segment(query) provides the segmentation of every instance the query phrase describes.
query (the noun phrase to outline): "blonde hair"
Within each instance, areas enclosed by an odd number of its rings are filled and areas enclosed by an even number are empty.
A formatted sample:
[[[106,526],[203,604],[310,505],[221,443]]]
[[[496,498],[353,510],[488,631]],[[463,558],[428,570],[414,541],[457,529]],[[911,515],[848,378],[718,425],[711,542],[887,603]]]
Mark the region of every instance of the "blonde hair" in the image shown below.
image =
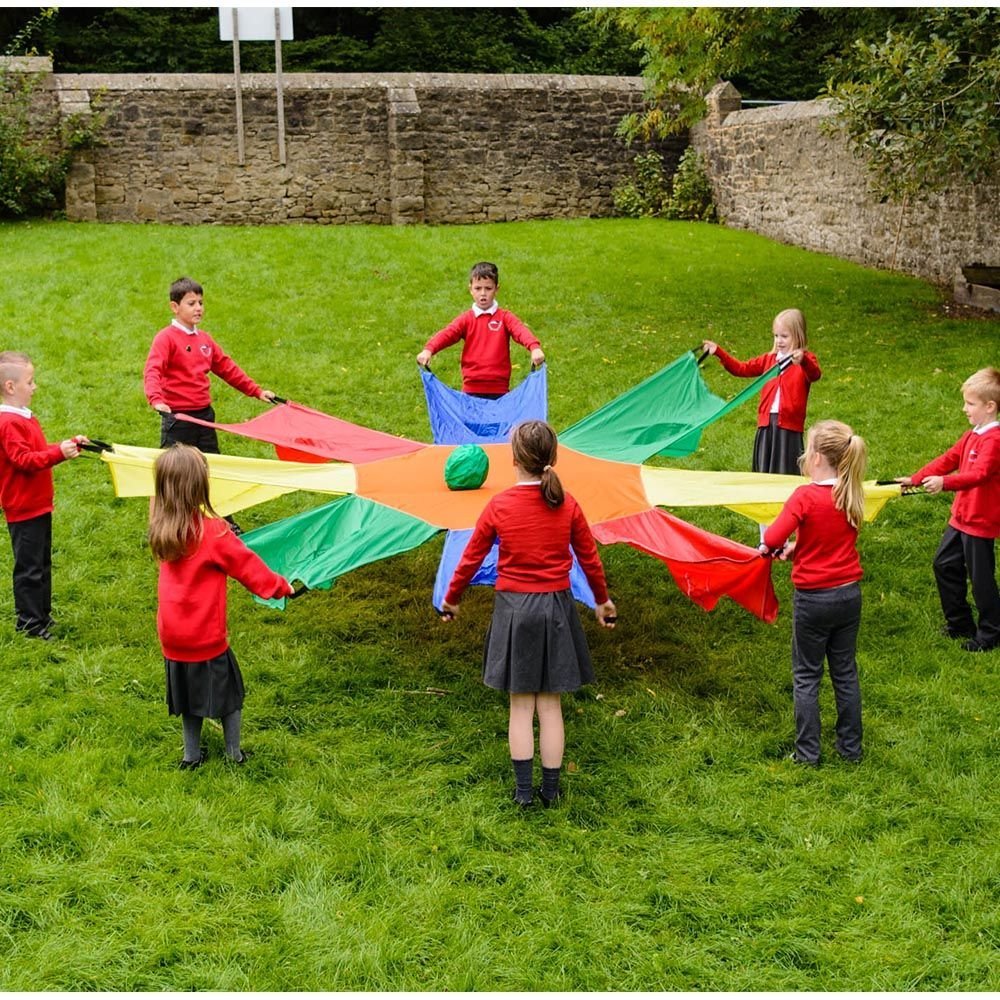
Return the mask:
[[[155,495],[151,509],[148,539],[153,555],[160,561],[174,561],[183,557],[192,545],[201,538],[205,513],[217,517],[209,502],[208,466],[205,457],[197,448],[178,443],[161,453],[154,464]]]
[[[815,424],[809,432],[806,453],[799,462],[804,463],[805,457],[811,452],[821,454],[837,471],[837,482],[833,490],[834,507],[843,511],[849,522],[855,529],[859,529],[864,517],[865,503],[863,488],[863,477],[867,460],[867,447],[864,439],[854,433],[847,424],[835,420],[826,420]]]
[[[2,351],[0,355],[0,387],[8,380],[18,380],[22,370],[33,364],[32,360],[26,353],[14,351]]]
[[[782,311],[773,319],[772,328],[784,326],[793,338],[793,349],[805,349],[807,345],[807,334],[806,321],[803,313],[798,308],[790,308]]]
[[[1000,409],[1000,371],[992,367],[988,367],[979,370],[965,380],[962,386],[962,391],[970,393],[978,397],[983,402],[994,402]]]
[[[511,434],[511,444],[514,461],[527,472],[540,478],[542,495],[548,505],[553,508],[560,506],[564,501],[564,492],[559,478],[553,469],[557,456],[557,438],[553,429],[545,421],[533,420],[519,424]]]

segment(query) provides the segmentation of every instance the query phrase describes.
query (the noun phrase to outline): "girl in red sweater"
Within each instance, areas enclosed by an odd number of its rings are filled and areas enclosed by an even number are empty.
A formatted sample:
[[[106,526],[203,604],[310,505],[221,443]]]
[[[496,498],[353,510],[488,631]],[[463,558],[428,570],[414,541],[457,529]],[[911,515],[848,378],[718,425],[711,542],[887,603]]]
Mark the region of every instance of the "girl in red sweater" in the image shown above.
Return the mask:
[[[554,468],[558,443],[553,429],[543,421],[526,421],[513,430],[511,441],[517,485],[495,496],[484,509],[452,579],[441,610],[446,621],[455,617],[461,596],[498,536],[500,541],[493,617],[485,642],[483,677],[485,685],[510,693],[509,743],[516,785],[513,799],[524,808],[533,802],[534,715],[538,716],[542,782],[539,794],[546,808],[560,797],[559,778],[565,744],[560,692],[575,690],[594,679],[590,655],[570,589],[571,553],[575,553],[595,596],[595,616],[602,626],[614,628],[616,609],[608,594],[604,572],[589,525],[579,505],[562,487]]]
[[[744,362],[733,357],[712,341],[703,341],[703,350],[717,357],[729,373],[741,377],[758,377],[783,361],[789,362],[777,377],[762,386],[752,461],[752,472],[794,475],[798,473],[798,461],[803,453],[803,433],[809,389],[812,383],[820,379],[821,371],[815,355],[807,350],[806,321],[799,309],[786,309],[777,315],[772,323],[773,351]]]
[[[818,765],[820,754],[819,688],[827,660],[837,708],[836,749],[843,759],[856,763],[862,756],[861,698],[855,654],[861,611],[861,565],[855,545],[864,513],[863,477],[867,455],[866,443],[844,423],[827,419],[815,425],[809,433],[808,444],[800,464],[810,483],[796,488],[776,520],[766,529],[761,546],[762,553],[779,551],[780,559],[794,558],[791,575],[794,590],[792,665],[796,739],[792,759],[799,763]]]
[[[240,765],[247,759],[239,743],[244,686],[238,663],[228,643],[226,619],[226,582],[230,575],[259,597],[274,598],[291,595],[293,588],[244,545],[212,509],[209,500],[208,466],[204,455],[196,448],[177,443],[159,455],[154,465],[155,493],[150,514],[149,543],[154,556],[160,561],[157,626],[166,668],[167,702],[170,714],[183,716],[184,754],[180,769],[200,767],[206,757],[199,741],[204,717],[221,718],[227,756]]]

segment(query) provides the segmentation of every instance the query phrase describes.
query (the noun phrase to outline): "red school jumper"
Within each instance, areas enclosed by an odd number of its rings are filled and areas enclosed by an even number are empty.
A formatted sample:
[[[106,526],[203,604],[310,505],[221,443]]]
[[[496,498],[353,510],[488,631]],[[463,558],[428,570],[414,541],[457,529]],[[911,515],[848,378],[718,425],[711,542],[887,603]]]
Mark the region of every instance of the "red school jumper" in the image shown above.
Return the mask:
[[[202,521],[202,536],[181,559],[159,563],[157,627],[164,658],[188,663],[213,659],[228,649],[227,617],[227,578],[232,577],[260,598],[276,598],[290,595],[294,590],[283,577],[270,570],[259,556],[250,550],[234,535],[226,521],[206,516]]]
[[[966,432],[952,448],[923,467],[910,478],[914,485],[919,485],[930,476],[943,475],[943,489],[955,492],[949,523],[951,527],[968,535],[984,538],[1000,538],[1000,426],[994,426],[978,434],[973,429]]]
[[[0,505],[9,524],[24,521],[52,512],[54,499],[52,467],[65,460],[59,444],[48,444],[37,418],[28,411],[12,408],[0,409]]]
[[[769,424],[771,409],[775,396],[780,388],[778,428],[801,433],[804,427],[809,389],[812,382],[818,381],[822,375],[816,355],[804,350],[802,361],[799,365],[791,363],[776,377],[768,381],[761,389],[757,426],[766,428]],[[771,369],[778,361],[776,353],[772,352],[741,362],[717,346],[716,355],[728,373],[741,377],[757,377]]]
[[[834,506],[832,484],[809,483],[796,488],[773,523],[765,531],[762,542],[771,549],[779,549],[792,534],[796,532],[796,543],[791,573],[792,584],[799,590],[821,590],[859,581],[863,573],[856,545],[858,531],[849,522],[844,512]]]
[[[500,540],[495,590],[525,593],[557,592],[570,588],[571,546],[584,572],[599,606],[608,600],[606,579],[593,536],[582,510],[572,496],[566,493],[563,504],[555,508],[549,507],[542,496],[539,483],[526,483],[506,489],[491,499],[477,521],[475,529],[451,580],[445,599],[450,604],[456,605],[498,536]]]
[[[464,393],[471,394],[504,394],[509,391],[511,372],[509,341],[513,339],[530,351],[540,347],[540,342],[525,324],[512,313],[495,305],[489,312],[484,312],[475,307],[462,314],[428,340],[424,348],[434,354],[464,339],[461,361]]]
[[[144,390],[151,407],[164,402],[173,411],[185,412],[201,410],[211,405],[209,373],[213,373],[247,396],[258,398],[262,388],[242,370],[204,330],[188,331],[174,322],[156,334],[151,345],[144,368]]]

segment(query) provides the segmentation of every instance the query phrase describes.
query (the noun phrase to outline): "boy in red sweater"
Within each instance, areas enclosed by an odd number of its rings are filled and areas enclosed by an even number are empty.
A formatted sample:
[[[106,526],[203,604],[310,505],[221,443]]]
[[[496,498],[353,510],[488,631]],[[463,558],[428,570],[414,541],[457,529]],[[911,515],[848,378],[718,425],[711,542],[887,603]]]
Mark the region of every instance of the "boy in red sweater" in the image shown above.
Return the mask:
[[[944,490],[956,491],[950,519],[934,559],[933,567],[946,622],[942,630],[948,637],[964,639],[963,648],[970,652],[983,652],[1000,645],[1000,599],[995,570],[995,540],[1000,534],[1000,424],[997,419],[1000,402],[1000,371],[992,367],[979,370],[963,382],[964,411],[972,426],[952,448],[910,476],[897,479],[903,485],[923,485],[928,493],[936,494]],[[967,598],[967,577],[971,581],[973,598],[980,617],[977,629]]]
[[[464,339],[461,361],[464,393],[482,398],[496,399],[509,392],[511,372],[509,341],[513,339],[530,351],[532,366],[542,365],[545,358],[539,341],[526,325],[512,313],[499,307],[495,297],[499,282],[497,265],[487,262],[479,262],[471,269],[469,289],[475,304],[472,309],[462,314],[431,337],[416,358],[418,365],[426,366],[434,354]]]
[[[54,488],[51,468],[56,464],[79,455],[79,444],[88,440],[81,436],[53,444],[47,443],[38,420],[28,408],[36,388],[33,364],[29,356],[20,352],[0,352],[0,503],[8,525],[14,557],[13,588],[17,630],[32,638],[51,640],[51,553]]]
[[[149,403],[161,416],[161,449],[178,442],[196,447],[204,453],[220,454],[216,429],[176,419],[176,414],[181,413],[207,421],[215,421],[215,412],[211,404],[209,372],[213,373],[247,396],[270,401],[276,396],[271,390],[263,389],[246,374],[205,331],[198,329],[204,310],[202,285],[187,277],[176,280],[170,287],[170,306],[175,319],[154,337],[144,368],[144,389]],[[227,520],[235,534],[242,531],[230,516]]]
[[[276,394],[260,387],[230,358],[208,333],[198,328],[204,312],[203,290],[201,285],[189,278],[180,278],[170,286],[170,305],[174,318],[171,324],[159,331],[154,338],[144,368],[144,390],[150,405],[161,414],[161,449],[178,442],[196,446],[204,453],[219,454],[216,429],[177,420],[175,414],[181,413],[209,421],[216,420],[211,401],[209,373],[213,373],[247,396],[271,401]]]

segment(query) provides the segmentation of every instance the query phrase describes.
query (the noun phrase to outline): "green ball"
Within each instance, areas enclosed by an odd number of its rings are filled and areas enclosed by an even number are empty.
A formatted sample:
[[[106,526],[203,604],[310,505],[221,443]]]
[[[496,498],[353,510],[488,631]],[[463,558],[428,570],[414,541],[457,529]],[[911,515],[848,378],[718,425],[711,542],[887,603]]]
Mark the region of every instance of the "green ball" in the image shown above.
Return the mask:
[[[445,484],[452,490],[472,490],[480,488],[486,480],[489,469],[489,460],[486,452],[481,446],[474,444],[466,444],[456,448],[446,461],[444,472]]]

